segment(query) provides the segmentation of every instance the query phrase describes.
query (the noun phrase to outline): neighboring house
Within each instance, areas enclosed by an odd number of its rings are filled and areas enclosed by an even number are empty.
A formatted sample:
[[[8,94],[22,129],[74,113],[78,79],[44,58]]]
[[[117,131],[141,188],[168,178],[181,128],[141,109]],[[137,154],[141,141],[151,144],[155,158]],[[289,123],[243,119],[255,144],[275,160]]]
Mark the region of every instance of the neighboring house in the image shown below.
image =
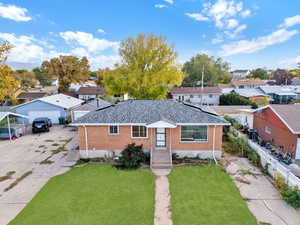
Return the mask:
[[[47,117],[51,120],[53,124],[59,124],[60,120],[64,120],[68,119],[71,114],[71,110],[76,107],[82,104],[83,102],[82,100],[75,98],[62,94],[53,95],[41,98],[22,104],[13,107],[13,109],[16,113],[28,116],[30,124],[35,118],[42,117]]]
[[[93,99],[95,99],[105,94],[106,92],[104,88],[102,87],[80,87],[77,92],[78,98],[87,101]]]
[[[292,85],[299,85],[300,87],[300,79],[298,78],[294,78],[292,81]]]
[[[254,110],[250,107],[252,106],[239,105],[235,105],[237,106],[211,106],[207,107],[207,111],[208,111],[221,116],[228,116],[236,120],[241,124],[250,128],[253,128],[253,114]]]
[[[48,96],[49,95],[45,92],[23,92],[18,95],[16,99],[20,101],[22,103],[34,100],[40,98]]]
[[[260,89],[254,88],[246,88],[244,89],[234,89],[233,91],[243,97],[246,98],[252,102],[256,103],[256,104],[260,105],[264,104],[265,105],[269,103],[269,99],[270,97],[262,92]]]
[[[248,75],[250,74],[250,70],[234,70],[236,71],[232,71],[230,72],[233,77],[233,78],[237,79],[240,78],[244,78]]]
[[[172,99],[185,102],[189,102],[194,104],[213,105],[219,105],[219,99],[221,94],[221,89],[216,87],[203,87],[203,89],[200,87],[175,87],[171,89],[170,93],[172,97]]]
[[[287,85],[285,86],[276,85],[272,86],[262,86],[258,88],[265,94],[270,96],[270,102],[273,104],[288,104],[297,99],[300,99],[300,86],[294,85]]]
[[[128,144],[135,143],[139,145],[142,144],[145,151],[150,151],[152,156],[159,153],[169,156],[175,153],[182,157],[184,156],[206,158],[220,158],[222,154],[222,134],[223,126],[230,125],[224,119],[214,114],[201,110],[201,108],[181,102],[170,100],[128,100],[108,107],[91,112],[80,118],[71,125],[78,126],[78,137],[80,154],[82,158],[88,158],[118,155]],[[155,158],[151,158],[151,164]]]
[[[240,80],[232,81],[231,83],[232,87],[236,89],[253,88],[257,88],[257,87],[266,85],[266,83],[264,81],[260,80],[246,79],[242,79],[244,80]]]
[[[88,113],[92,111],[94,111],[98,109],[104,108],[109,106],[112,105],[111,103],[101,99],[98,98],[94,100],[85,104],[78,106],[72,109],[72,114],[71,112],[72,117],[72,121],[74,121]]]
[[[55,78],[51,79],[51,86],[53,86],[58,87],[59,85],[59,79],[58,78]]]
[[[288,105],[270,105],[256,110],[254,114],[254,123],[253,127],[258,130],[259,135],[265,140],[271,140],[277,147],[281,147],[285,152],[292,152],[295,159],[300,159],[300,104],[290,104]]]

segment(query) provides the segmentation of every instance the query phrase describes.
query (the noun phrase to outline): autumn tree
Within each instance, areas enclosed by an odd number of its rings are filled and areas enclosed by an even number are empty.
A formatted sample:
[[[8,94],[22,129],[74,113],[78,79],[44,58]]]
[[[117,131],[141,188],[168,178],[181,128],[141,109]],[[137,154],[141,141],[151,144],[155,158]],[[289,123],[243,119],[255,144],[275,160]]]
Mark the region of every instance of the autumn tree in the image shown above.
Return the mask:
[[[3,63],[6,61],[6,57],[12,47],[8,42],[5,42],[0,44],[0,105],[6,104],[7,102],[12,100],[13,99],[13,95],[16,90],[19,86],[20,85],[18,81],[12,76],[13,70],[8,66]]]
[[[77,83],[86,81],[89,77],[90,74],[88,60],[86,57],[84,57],[80,59],[74,56],[60,56],[56,58],[52,58],[51,60],[43,62],[41,68],[42,73],[43,73],[50,77],[58,77],[59,81],[59,86],[58,91],[61,92],[67,92],[72,82]]]
[[[110,71],[110,69],[108,68],[104,68],[106,69],[99,69],[96,73],[96,82],[97,86],[104,86],[104,79],[105,75],[107,75]]]
[[[21,86],[27,88],[31,87],[35,87],[35,86],[37,82],[36,77],[35,79],[35,74],[26,70],[17,70],[11,75],[20,82]]]
[[[272,75],[275,80],[277,85],[290,85],[292,82],[293,75],[288,71],[283,69],[279,69],[275,70],[272,74]]]
[[[140,34],[135,38],[129,38],[120,43],[119,53],[121,60],[120,64],[113,70],[104,75],[104,85],[109,94],[123,94],[127,93],[131,96],[138,99],[161,99],[165,98],[170,88],[175,85],[180,85],[184,77],[183,73],[176,64],[177,54],[173,46],[167,45],[165,37],[158,37],[151,34],[147,35]]]
[[[41,70],[41,68],[37,67],[32,70],[32,71],[35,75],[35,79],[39,81],[42,86],[47,86],[51,85],[51,77],[50,77],[46,74],[44,74]]]
[[[256,69],[251,71],[250,73],[250,77],[252,78],[264,80],[270,79],[269,78],[268,72],[265,69],[259,68]]]
[[[220,83],[229,83],[232,77],[229,72],[229,63],[225,62],[220,58],[216,59],[205,54],[198,54],[190,59],[190,60],[184,63],[182,70],[185,72],[186,76],[183,82],[183,86],[200,86],[202,79],[202,73],[204,74],[203,78],[204,86],[215,86]]]

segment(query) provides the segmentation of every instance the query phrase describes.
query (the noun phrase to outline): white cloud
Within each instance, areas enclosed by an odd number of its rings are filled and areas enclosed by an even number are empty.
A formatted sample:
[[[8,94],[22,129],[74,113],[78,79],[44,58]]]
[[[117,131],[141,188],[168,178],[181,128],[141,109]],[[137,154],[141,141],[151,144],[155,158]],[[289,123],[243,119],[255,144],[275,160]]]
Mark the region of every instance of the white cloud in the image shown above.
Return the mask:
[[[93,34],[78,31],[76,32],[71,31],[68,31],[64,32],[60,32],[60,36],[66,41],[69,43],[75,42],[75,44],[79,44],[80,46],[84,47],[90,52],[101,51],[112,48],[113,49],[117,49],[119,45],[119,42],[107,41],[109,40],[103,39],[99,39],[93,36]]]
[[[252,39],[253,40],[243,40],[235,42],[221,46],[222,50],[219,54],[223,56],[228,56],[238,54],[247,54],[256,52],[265,48],[272,45],[284,42],[288,40],[292,37],[298,33],[298,31],[296,30],[291,30],[291,31],[284,29],[279,29],[268,35]]]
[[[167,5],[159,4],[155,4],[154,7],[159,8],[165,8],[166,6]]]
[[[244,18],[251,16],[252,12],[249,10],[245,10],[241,12],[241,16]]]
[[[225,34],[228,38],[233,39],[237,37],[239,33],[246,29],[247,27],[247,25],[243,24],[239,26],[234,30],[232,31],[231,29],[230,31],[228,30],[224,31]]]
[[[292,17],[285,18],[284,23],[279,26],[281,27],[286,27],[286,28],[294,26],[298,24],[300,24],[300,14],[297,15]]]
[[[91,64],[91,69],[94,70],[101,68],[107,68],[105,67],[113,68],[115,64],[120,62],[120,57],[117,55],[96,55],[98,56],[93,56],[88,58],[89,60],[90,66]]]
[[[234,19],[230,19],[228,20],[227,21],[227,27],[228,29],[232,29],[238,26],[239,24],[238,20]]]
[[[1,3],[0,4],[0,17],[7,18],[5,19],[10,19],[16,21],[22,21],[26,22],[32,20],[32,18],[26,15],[28,11],[26,8],[21,8],[14,5],[8,5],[6,6]]]
[[[163,0],[166,2],[170,4],[173,4],[174,2],[174,0]]]
[[[193,20],[202,21],[208,21],[209,19],[210,18],[206,17],[199,13],[186,13],[185,15],[189,17],[195,19]]]
[[[211,43],[212,41],[212,44],[218,44],[223,42],[224,40],[221,38],[216,38],[212,39]]]
[[[287,69],[294,68],[298,67],[298,65],[300,62],[300,56],[298,56],[298,57],[286,59],[280,61],[277,63],[281,66],[279,67],[285,68],[289,68]]]
[[[75,48],[71,50],[71,53],[76,56],[80,57],[84,57],[84,56],[88,57],[90,55],[88,51],[84,48],[80,47],[76,48]]]
[[[97,32],[100,33],[106,33],[104,30],[99,28],[98,30],[97,28]]]

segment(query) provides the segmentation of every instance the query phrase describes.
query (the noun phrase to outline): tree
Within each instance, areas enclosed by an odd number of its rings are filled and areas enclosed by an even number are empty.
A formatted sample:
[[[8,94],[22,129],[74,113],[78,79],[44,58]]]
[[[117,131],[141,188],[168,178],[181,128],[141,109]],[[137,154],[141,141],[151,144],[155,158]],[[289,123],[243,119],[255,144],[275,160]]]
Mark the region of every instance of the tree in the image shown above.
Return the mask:
[[[258,107],[256,103],[252,102],[249,100],[241,96],[236,93],[232,92],[234,93],[224,94],[223,93],[220,97],[220,105],[249,105],[253,107],[251,108],[256,108]]]
[[[13,99],[13,96],[15,92],[20,85],[19,81],[15,79],[12,75],[13,71],[11,68],[4,64],[0,64],[0,105],[4,104]]]
[[[227,62],[223,62],[221,58],[216,59],[207,55],[203,54],[202,55],[198,54],[185,63],[184,64],[182,69],[187,75],[183,82],[183,86],[200,86],[202,79],[202,73],[204,70],[204,86],[215,86],[219,83],[229,83],[232,77],[229,72],[229,65]]]
[[[132,38],[129,38],[121,42],[119,52],[121,59],[121,63],[113,70],[104,75],[104,85],[109,94],[115,95],[116,94],[123,94],[127,93],[134,98],[143,99],[161,99],[165,98],[169,90],[172,86],[181,84],[184,76],[182,72],[176,64],[177,54],[172,46],[167,45],[165,37],[157,37],[153,35],[147,35],[139,34],[136,39]]]
[[[77,83],[85,81],[88,79],[90,74],[88,60],[86,57],[84,57],[80,59],[74,56],[60,56],[57,58],[52,58],[51,60],[43,62],[41,68],[42,73],[50,77],[52,77],[57,76],[59,80],[59,86],[58,91],[61,92],[67,92],[70,86],[73,82]]]
[[[0,64],[2,64],[6,61],[7,57],[7,55],[11,49],[12,47],[12,45],[8,42],[2,42],[4,43],[0,43]]]
[[[35,78],[35,74],[26,70],[16,70],[16,72],[11,75],[20,82],[21,86],[27,88],[31,87],[35,87],[37,80]]]
[[[108,68],[104,68],[106,69],[99,69],[96,73],[96,79],[97,77],[96,82],[97,86],[104,86],[104,79],[105,75],[107,75],[110,71],[110,69]]]
[[[269,76],[266,70],[261,68],[257,68],[259,69],[252,70],[250,74],[251,78],[257,78],[262,80],[266,80],[269,79]]]
[[[47,86],[51,85],[51,78],[47,75],[48,74],[42,73],[41,68],[37,67],[32,70],[32,72],[34,72],[36,80],[38,80],[42,86]]]
[[[279,85],[290,85],[292,82],[293,75],[288,71],[283,69],[279,69],[275,70],[272,74],[273,78],[276,80],[276,84]]]

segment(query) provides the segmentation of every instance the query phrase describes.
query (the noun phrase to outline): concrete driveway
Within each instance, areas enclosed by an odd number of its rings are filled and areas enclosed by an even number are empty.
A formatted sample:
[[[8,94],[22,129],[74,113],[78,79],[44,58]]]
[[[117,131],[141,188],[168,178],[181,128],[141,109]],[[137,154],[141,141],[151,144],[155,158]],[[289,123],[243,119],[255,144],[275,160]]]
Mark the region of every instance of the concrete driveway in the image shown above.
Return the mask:
[[[226,160],[229,164],[226,169],[231,176],[233,180],[237,186],[243,198],[247,200],[248,206],[253,215],[257,218],[258,222],[264,222],[264,224],[279,225],[300,225],[300,212],[295,210],[295,209],[287,204],[281,197],[277,190],[270,181],[271,178],[266,176],[257,168],[251,165],[247,159],[243,158],[230,158]]]
[[[50,132],[46,133],[26,135],[12,142],[10,141],[0,141],[0,225],[5,225],[16,216],[51,177],[66,172],[69,168],[70,163],[66,162],[66,157],[67,153],[66,148],[67,143],[74,143],[69,141],[77,134],[69,128],[64,128],[61,126],[53,126]]]

